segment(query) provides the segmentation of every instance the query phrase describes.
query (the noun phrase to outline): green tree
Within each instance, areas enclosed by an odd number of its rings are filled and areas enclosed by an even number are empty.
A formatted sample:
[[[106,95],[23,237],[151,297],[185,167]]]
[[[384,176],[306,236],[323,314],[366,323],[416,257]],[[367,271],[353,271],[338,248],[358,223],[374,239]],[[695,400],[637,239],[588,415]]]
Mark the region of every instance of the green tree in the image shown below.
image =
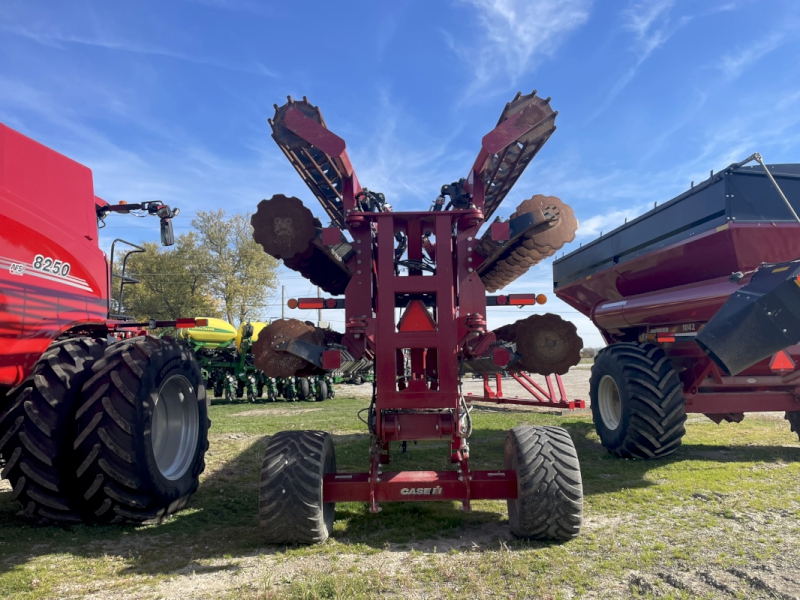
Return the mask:
[[[197,232],[203,250],[210,279],[210,291],[214,299],[218,301],[221,309],[228,321],[235,325],[248,320],[258,320],[265,312],[269,292],[277,286],[278,261],[265,253],[260,245],[253,241],[250,214],[234,214],[227,218],[224,210],[211,211],[198,211],[192,225]]]
[[[163,248],[153,242],[142,243],[147,252],[132,254],[127,263],[127,276],[140,280],[139,284],[125,285],[123,301],[124,313],[134,316],[137,320],[158,319],[172,320],[183,317],[220,317],[221,313],[218,303],[211,293],[211,278],[207,270],[208,254],[202,246],[195,232],[180,235],[172,249]],[[119,293],[119,280],[115,277],[112,295],[116,299]],[[121,259],[114,268],[116,273],[121,267]]]

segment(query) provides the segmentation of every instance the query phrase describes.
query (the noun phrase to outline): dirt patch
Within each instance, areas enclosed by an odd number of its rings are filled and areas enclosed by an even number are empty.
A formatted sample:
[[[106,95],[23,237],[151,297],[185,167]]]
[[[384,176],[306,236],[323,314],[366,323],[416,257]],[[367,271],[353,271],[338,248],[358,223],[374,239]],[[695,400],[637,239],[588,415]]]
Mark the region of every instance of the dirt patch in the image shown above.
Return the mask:
[[[271,408],[269,409],[265,408],[263,409],[255,409],[231,414],[230,417],[245,417],[268,416],[292,416],[312,412],[320,411],[322,408],[299,409]]]

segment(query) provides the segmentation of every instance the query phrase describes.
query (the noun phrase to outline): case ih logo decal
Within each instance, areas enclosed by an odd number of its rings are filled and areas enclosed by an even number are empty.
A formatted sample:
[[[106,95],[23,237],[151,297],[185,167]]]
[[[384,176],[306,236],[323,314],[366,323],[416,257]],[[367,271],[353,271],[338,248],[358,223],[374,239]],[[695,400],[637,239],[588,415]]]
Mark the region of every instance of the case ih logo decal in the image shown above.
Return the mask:
[[[442,487],[437,486],[432,488],[429,487],[425,488],[401,488],[400,494],[404,496],[415,495],[442,495]]]
[[[70,275],[71,264],[37,254],[32,263],[25,263],[0,256],[0,270],[8,269],[10,274],[18,276],[32,276],[56,282],[90,292],[94,292],[86,281],[80,278]]]

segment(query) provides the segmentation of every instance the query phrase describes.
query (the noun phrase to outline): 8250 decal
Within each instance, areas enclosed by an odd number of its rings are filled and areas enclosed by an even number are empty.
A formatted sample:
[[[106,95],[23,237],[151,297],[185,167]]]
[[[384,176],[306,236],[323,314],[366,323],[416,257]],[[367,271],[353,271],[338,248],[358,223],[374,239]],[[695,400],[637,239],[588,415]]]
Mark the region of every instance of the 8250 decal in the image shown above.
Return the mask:
[[[58,260],[38,254],[34,258],[32,265],[33,269],[47,273],[64,277],[69,275],[71,268],[69,263]]]

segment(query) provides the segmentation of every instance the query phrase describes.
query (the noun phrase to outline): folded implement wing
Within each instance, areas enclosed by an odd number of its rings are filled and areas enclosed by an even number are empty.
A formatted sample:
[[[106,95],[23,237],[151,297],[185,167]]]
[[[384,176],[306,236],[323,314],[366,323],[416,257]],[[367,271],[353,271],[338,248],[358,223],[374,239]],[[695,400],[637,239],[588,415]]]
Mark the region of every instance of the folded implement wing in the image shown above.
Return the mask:
[[[273,130],[273,138],[337,227],[344,228],[343,202],[343,190],[346,180],[356,180],[346,149],[345,141],[328,129],[318,107],[311,105],[305,97],[300,101],[296,101],[289,97],[287,103],[282,106],[275,105],[275,115],[269,122]]]
[[[494,130],[485,136],[482,141],[482,147],[474,166],[471,178],[483,184],[484,196],[483,214],[486,221],[488,221],[534,157],[556,129],[555,118],[557,114],[550,106],[550,98],[540,99],[535,92],[524,96],[520,93],[505,107]]]

